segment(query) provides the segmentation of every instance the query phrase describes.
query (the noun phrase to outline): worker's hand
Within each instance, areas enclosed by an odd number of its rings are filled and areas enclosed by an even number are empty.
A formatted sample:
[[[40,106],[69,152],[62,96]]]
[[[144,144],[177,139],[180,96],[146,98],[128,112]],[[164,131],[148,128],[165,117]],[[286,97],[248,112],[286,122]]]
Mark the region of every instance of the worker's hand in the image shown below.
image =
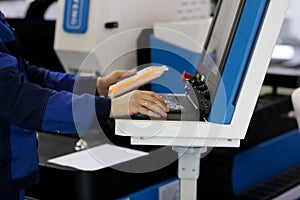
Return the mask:
[[[115,70],[106,76],[102,77],[99,77],[97,80],[97,90],[99,95],[107,96],[108,94],[108,92],[109,86],[117,82],[122,79],[133,75],[137,73],[136,72],[135,70]]]
[[[164,101],[159,95],[153,92],[149,91],[142,91],[136,90],[116,98],[112,98],[110,117],[114,117],[127,116],[140,113],[148,116],[158,118],[162,117],[166,117],[169,110]]]

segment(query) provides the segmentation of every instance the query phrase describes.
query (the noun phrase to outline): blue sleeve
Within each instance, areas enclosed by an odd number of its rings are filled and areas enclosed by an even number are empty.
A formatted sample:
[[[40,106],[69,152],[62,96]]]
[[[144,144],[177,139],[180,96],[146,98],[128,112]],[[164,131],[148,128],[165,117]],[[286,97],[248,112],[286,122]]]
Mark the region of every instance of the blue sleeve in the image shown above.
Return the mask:
[[[69,74],[60,72],[51,72],[50,70],[32,65],[27,64],[27,70],[28,78],[30,82],[38,84],[43,87],[49,88],[54,90],[61,91],[65,90],[66,91],[72,91],[76,76],[74,75]]]
[[[46,108],[42,125],[42,130],[60,133],[74,133],[83,131],[94,128],[98,129],[104,125],[109,116],[111,105],[111,100],[108,98],[98,97],[93,95],[87,94],[78,95],[65,91],[59,92],[53,91],[47,102]]]
[[[109,116],[111,104],[111,99],[99,97],[89,94],[77,95],[67,91],[61,91],[61,92],[42,87],[37,84],[29,83],[25,82],[23,74],[17,70],[18,63],[14,57],[0,52],[0,94],[1,98],[0,109],[0,119],[12,123],[16,124],[23,128],[30,129],[68,133],[75,133],[78,131],[86,130],[92,127],[93,122],[97,122],[101,126],[105,123]]]
[[[86,88],[91,88],[95,89],[96,87],[96,77],[81,77],[71,74],[59,72],[54,72],[44,68],[35,66],[33,65],[28,65],[27,68],[28,77],[30,82],[39,84],[40,86],[52,89],[58,91],[66,91],[78,93],[84,93],[76,90],[74,87],[75,82],[80,82],[81,85],[86,85]],[[94,93],[95,95],[95,90]]]

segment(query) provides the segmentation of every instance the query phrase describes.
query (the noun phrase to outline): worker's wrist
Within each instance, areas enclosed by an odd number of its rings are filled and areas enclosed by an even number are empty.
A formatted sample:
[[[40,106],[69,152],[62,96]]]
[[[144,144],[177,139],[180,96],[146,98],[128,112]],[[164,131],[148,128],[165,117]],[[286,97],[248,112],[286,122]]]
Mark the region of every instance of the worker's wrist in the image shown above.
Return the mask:
[[[103,92],[105,86],[104,85],[103,77],[99,77],[98,76],[96,85],[97,89],[98,95],[104,95]]]

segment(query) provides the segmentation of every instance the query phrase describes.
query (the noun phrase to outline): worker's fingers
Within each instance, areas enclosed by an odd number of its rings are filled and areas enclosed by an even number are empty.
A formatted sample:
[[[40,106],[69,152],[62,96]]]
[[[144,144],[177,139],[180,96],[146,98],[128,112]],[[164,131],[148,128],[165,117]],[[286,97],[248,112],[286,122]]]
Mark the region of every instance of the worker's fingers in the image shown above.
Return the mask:
[[[168,115],[166,114],[167,110],[161,107],[163,107],[163,106],[158,104],[157,102],[154,102],[150,100],[145,100],[141,101],[140,105],[144,108],[150,111],[160,115],[161,116],[165,117]]]
[[[159,106],[164,112],[168,112],[169,110],[169,109],[166,104],[163,98],[157,94],[153,92],[147,91],[142,91],[142,95],[141,97],[144,102],[144,105],[146,101],[149,105],[148,106],[148,108],[158,109],[155,107]]]
[[[110,116],[118,117],[119,116],[138,114],[139,113],[153,117],[159,118],[160,117],[166,117],[169,110],[162,98],[158,95],[152,92],[139,91],[137,90],[116,98],[112,98],[111,114]]]
[[[142,106],[141,105],[138,109],[138,112],[141,114],[146,115],[150,117],[160,118],[162,116],[156,112],[153,112],[153,111],[146,108]]]

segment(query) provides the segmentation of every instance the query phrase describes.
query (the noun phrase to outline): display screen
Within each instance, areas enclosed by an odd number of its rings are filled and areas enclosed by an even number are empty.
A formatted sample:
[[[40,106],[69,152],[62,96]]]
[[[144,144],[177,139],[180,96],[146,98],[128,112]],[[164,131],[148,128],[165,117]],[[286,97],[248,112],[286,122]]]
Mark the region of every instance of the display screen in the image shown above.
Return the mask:
[[[217,91],[218,85],[220,81],[225,65],[232,43],[239,21],[246,0],[219,0],[215,9],[214,14],[213,21],[209,31],[201,58],[197,68],[196,76],[202,75],[204,78],[209,89],[210,94],[213,99]]]

